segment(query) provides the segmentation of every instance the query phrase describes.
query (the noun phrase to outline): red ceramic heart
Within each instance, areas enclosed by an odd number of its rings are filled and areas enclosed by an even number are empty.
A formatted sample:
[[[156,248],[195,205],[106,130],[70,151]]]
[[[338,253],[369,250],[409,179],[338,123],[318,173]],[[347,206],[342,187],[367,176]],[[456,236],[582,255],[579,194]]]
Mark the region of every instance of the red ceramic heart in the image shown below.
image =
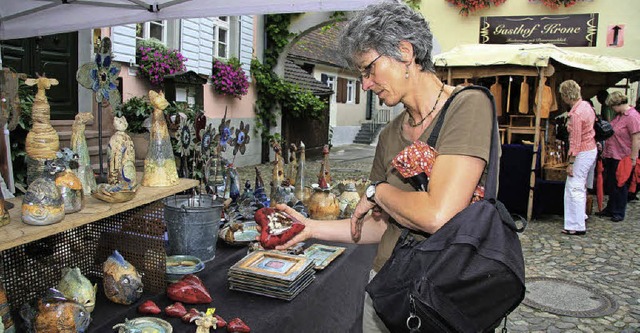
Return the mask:
[[[165,312],[169,317],[173,317],[180,318],[185,315],[187,311],[183,304],[179,302],[176,302],[166,307],[165,308]]]
[[[167,287],[167,295],[171,300],[191,304],[206,304],[212,302],[212,298],[203,283],[198,277],[192,274],[187,274],[178,281],[172,284]]]
[[[216,314],[214,315],[217,320],[217,324],[216,322],[217,328],[224,328],[227,324],[227,322],[220,316]]]
[[[278,235],[272,235],[270,232],[268,215],[269,216],[273,214],[277,211],[269,207],[265,207],[257,210],[254,216],[255,222],[261,226],[260,242],[263,248],[268,249],[272,249],[279,245],[284,244],[305,228],[305,225],[294,218],[289,216],[293,223],[289,229]]]
[[[248,333],[250,332],[250,328],[239,318],[234,318],[227,323],[227,331],[230,333]]]
[[[146,300],[146,301],[139,305],[137,309],[139,313],[144,314],[154,314],[154,315],[158,314],[162,311],[161,310],[154,302],[150,300]]]
[[[197,309],[193,308],[191,308],[187,313],[182,316],[181,320],[185,323],[190,323],[191,319],[196,316],[199,316],[200,314],[200,313]]]

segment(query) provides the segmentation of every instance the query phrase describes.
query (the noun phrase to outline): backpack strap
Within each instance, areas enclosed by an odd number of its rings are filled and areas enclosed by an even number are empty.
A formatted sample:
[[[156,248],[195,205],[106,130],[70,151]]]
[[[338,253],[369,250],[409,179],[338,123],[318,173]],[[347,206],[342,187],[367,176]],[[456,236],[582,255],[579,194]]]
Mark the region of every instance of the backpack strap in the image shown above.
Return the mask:
[[[485,93],[491,102],[492,110],[492,116],[493,120],[492,125],[492,133],[490,153],[487,178],[485,184],[485,199],[497,199],[498,170],[499,162],[499,136],[497,128],[497,116],[494,97],[488,89],[482,86],[472,85],[471,86],[467,86],[454,92],[445,103],[440,112],[436,122],[435,126],[428,139],[427,144],[435,148],[440,131],[444,122],[445,116],[451,103],[457,95],[466,90],[479,90]]]

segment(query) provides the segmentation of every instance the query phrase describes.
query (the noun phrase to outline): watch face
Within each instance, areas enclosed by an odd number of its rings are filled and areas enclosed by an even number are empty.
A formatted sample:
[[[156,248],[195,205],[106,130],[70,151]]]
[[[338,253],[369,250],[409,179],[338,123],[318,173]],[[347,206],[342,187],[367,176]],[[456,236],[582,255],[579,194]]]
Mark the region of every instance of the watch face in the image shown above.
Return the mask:
[[[366,190],[366,194],[367,198],[372,199],[375,194],[375,185],[369,185]]]

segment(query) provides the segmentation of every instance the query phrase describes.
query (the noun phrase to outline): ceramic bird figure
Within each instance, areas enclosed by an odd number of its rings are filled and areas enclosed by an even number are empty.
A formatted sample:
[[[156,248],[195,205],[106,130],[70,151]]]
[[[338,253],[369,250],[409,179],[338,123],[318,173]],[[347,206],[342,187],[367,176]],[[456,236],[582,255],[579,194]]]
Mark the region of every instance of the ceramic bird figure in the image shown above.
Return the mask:
[[[55,182],[55,175],[59,172],[66,170],[61,160],[46,161],[44,175],[34,180],[29,186],[22,203],[22,221],[27,224],[34,225],[47,225],[59,222],[63,219],[65,214],[63,198]]]
[[[20,314],[24,320],[28,333],[85,333],[91,321],[90,313],[80,304],[67,298],[58,290],[51,288],[47,292],[43,297],[35,301],[35,304],[26,303],[21,307]]]
[[[107,298],[115,303],[128,305],[133,303],[139,299],[142,295],[143,289],[143,284],[141,277],[136,268],[123,258],[116,249],[113,254],[106,260],[103,266],[104,278],[104,291]]]
[[[83,275],[78,267],[73,268],[67,267],[63,267],[61,275],[61,279],[56,288],[67,298],[75,301],[83,305],[88,312],[92,312],[95,306],[97,286],[97,284],[92,285],[90,281]]]

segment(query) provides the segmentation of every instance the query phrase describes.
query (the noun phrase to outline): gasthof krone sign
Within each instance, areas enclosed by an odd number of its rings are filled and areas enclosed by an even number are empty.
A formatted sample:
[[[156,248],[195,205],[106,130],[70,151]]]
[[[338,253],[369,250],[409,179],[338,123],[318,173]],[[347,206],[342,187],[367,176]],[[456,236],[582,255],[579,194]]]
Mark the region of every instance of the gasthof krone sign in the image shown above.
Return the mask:
[[[598,13],[589,14],[561,15],[527,16],[513,16],[481,17],[480,26],[479,42],[483,44],[541,43],[547,43],[562,47],[596,47]]]

